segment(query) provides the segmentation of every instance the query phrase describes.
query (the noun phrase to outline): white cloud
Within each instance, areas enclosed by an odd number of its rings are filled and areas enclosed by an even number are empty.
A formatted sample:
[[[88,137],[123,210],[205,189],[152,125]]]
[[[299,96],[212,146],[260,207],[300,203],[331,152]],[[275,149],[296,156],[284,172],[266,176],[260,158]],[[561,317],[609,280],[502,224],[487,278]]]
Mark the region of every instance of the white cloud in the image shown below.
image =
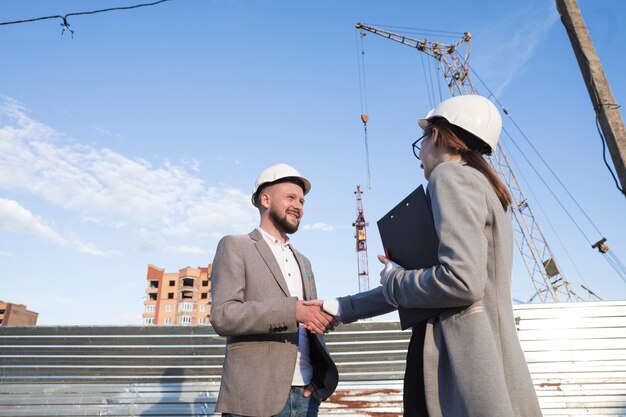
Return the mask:
[[[104,137],[109,137],[117,139],[121,139],[125,138],[121,134],[113,132],[109,130],[99,127],[96,126],[94,129],[97,135]]]
[[[308,231],[317,230],[325,232],[331,232],[335,230],[335,227],[324,223],[317,222],[317,223],[303,225],[302,231]]]
[[[58,245],[71,248],[80,252],[98,256],[108,255],[104,251],[100,250],[95,244],[82,241],[76,237],[70,235],[66,236],[62,235],[53,228],[45,223],[39,216],[36,216],[29,210],[20,205],[17,201],[0,198],[0,230],[8,232],[19,232],[33,235],[43,240],[51,242]]]
[[[249,203],[249,194],[226,185],[208,186],[185,168],[165,162],[158,167],[143,159],[133,159],[106,148],[99,148],[73,143],[60,133],[30,117],[24,106],[7,97],[0,107],[0,119],[3,123],[0,129],[0,189],[27,192],[40,198],[48,204],[76,215],[86,223],[92,223],[118,230],[124,229],[136,237],[138,246],[144,250],[165,250],[174,248],[187,253],[200,253],[196,242],[218,238],[227,233],[245,232],[256,225],[257,213]],[[59,242],[67,239],[48,227],[39,229],[39,235],[47,234],[49,240]],[[191,163],[190,171],[198,168],[198,163]]]
[[[201,254],[199,255],[206,254],[205,250],[200,247],[196,246],[182,245],[179,245],[171,247],[171,250],[176,253]]]
[[[560,18],[553,2],[541,9],[534,6],[529,6],[525,10],[502,19],[482,35],[487,39],[479,39],[475,41],[481,43],[481,55],[474,54],[473,67],[478,69],[477,73],[497,97],[501,96],[510,82],[524,70],[527,63],[533,55],[536,49],[543,40],[547,38],[548,32]],[[476,78],[474,82],[481,94],[488,95],[488,91],[484,90],[480,82]]]

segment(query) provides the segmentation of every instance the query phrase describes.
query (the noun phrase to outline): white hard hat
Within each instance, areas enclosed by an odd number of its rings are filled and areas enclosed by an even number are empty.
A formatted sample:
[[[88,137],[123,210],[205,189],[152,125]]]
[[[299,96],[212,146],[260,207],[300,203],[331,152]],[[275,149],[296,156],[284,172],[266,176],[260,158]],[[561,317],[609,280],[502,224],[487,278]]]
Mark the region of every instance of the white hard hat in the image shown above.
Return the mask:
[[[256,203],[257,191],[264,185],[270,184],[286,178],[295,178],[301,181],[304,188],[303,190],[305,195],[310,191],[311,185],[310,181],[301,175],[295,168],[283,163],[279,163],[264,170],[258,177],[254,186],[251,199],[252,203],[256,208]]]
[[[459,127],[472,134],[487,144],[493,152],[497,144],[500,136],[502,125],[501,115],[493,103],[485,97],[478,95],[463,95],[450,98],[443,101],[417,122],[422,129],[426,129],[434,117],[440,117],[445,119],[451,124]]]

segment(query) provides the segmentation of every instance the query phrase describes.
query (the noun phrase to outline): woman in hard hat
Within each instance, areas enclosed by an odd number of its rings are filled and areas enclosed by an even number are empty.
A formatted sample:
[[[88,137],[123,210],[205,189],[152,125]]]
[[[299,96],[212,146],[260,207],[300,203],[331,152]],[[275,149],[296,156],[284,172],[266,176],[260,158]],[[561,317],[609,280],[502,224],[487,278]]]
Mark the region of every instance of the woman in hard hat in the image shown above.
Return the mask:
[[[413,152],[424,170],[435,226],[440,243],[438,249],[439,264],[426,269],[406,270],[379,256],[385,267],[381,274],[382,289],[376,290],[389,304],[379,303],[377,315],[388,311],[390,306],[430,310],[434,315],[414,327],[407,357],[404,396],[405,416],[464,416],[525,417],[542,416],[538,401],[516,331],[511,298],[511,276],[513,252],[513,233],[511,220],[507,212],[511,199],[508,191],[483,156],[492,152],[498,143],[502,124],[499,112],[489,100],[476,94],[448,98],[430,111],[419,123],[425,134],[413,144]],[[344,323],[372,315],[372,297],[351,296],[339,299],[341,319]]]

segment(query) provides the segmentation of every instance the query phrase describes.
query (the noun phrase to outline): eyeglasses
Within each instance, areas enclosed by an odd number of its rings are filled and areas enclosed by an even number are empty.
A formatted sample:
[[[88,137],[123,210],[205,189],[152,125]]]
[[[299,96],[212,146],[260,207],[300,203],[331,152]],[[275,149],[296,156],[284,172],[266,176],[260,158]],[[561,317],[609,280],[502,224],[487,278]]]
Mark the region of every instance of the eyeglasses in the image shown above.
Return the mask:
[[[420,147],[419,143],[426,137],[430,135],[430,131],[429,133],[425,133],[412,144],[413,153],[418,160],[421,160],[419,156]]]

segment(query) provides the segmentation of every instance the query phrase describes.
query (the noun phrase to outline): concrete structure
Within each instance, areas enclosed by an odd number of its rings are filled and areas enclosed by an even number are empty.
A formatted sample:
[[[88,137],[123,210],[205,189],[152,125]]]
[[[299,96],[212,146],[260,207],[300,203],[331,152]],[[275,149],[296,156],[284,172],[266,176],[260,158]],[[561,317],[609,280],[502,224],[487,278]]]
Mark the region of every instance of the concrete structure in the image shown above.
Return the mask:
[[[35,326],[37,322],[38,313],[27,310],[27,305],[16,304],[9,302],[0,301],[0,326]]]
[[[147,297],[144,303],[145,309],[142,317],[144,325],[208,325],[211,305],[211,296],[210,292],[211,284],[211,265],[205,268],[201,267],[196,268],[186,267],[175,273],[168,273],[163,269],[150,264],[147,271],[148,286],[146,290]]]

